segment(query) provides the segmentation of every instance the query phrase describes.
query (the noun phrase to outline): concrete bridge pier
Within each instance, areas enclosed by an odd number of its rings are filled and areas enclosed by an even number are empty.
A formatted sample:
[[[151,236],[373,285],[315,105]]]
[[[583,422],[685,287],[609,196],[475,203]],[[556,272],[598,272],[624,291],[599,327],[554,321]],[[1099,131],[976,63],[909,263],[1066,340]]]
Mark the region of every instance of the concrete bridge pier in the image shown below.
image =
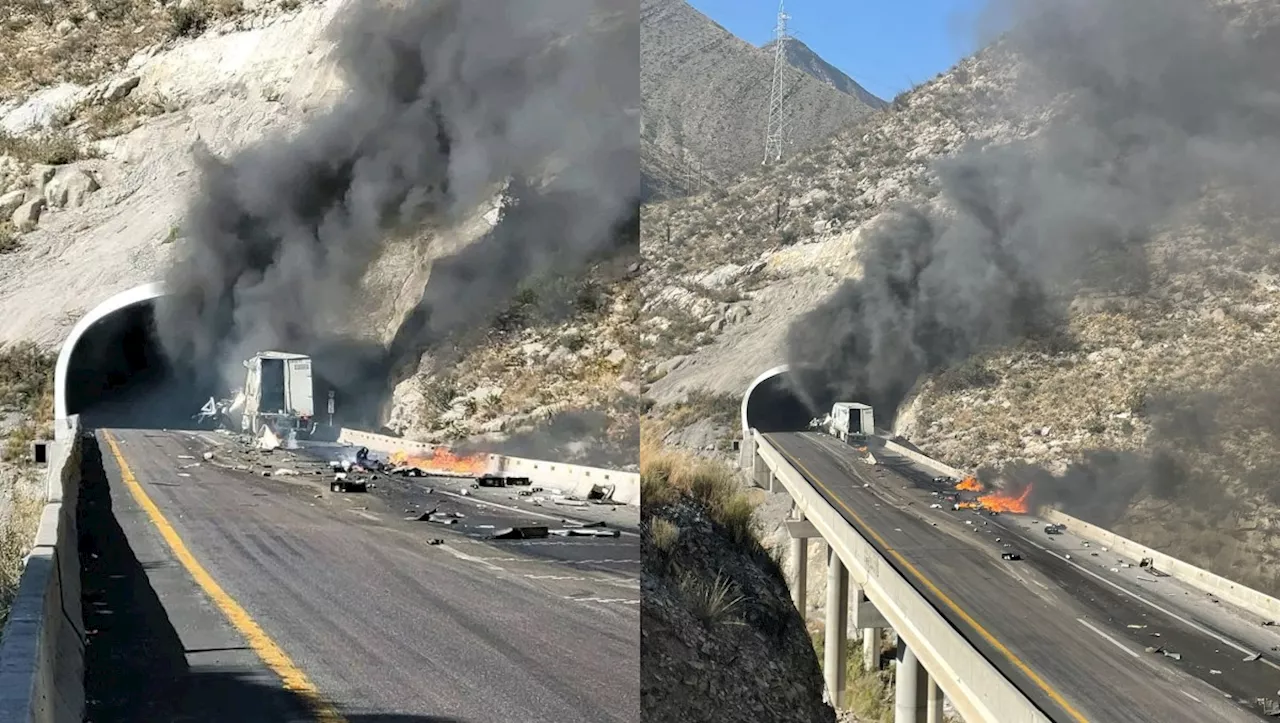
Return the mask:
[[[774,485],[774,472],[765,464],[763,460],[757,456],[753,458],[752,473],[753,481],[756,487],[767,489],[772,493]]]
[[[864,670],[876,670],[880,668],[881,633],[884,628],[890,627],[887,621],[876,607],[867,597],[863,588],[855,586],[853,593],[853,627],[862,631],[862,649],[863,657],[862,664]]]
[[[895,689],[895,712],[894,723],[925,723],[929,707],[927,697],[929,682],[927,673],[912,650],[903,642],[899,640]]]
[[[790,562],[793,573],[793,579],[790,586],[793,600],[802,617],[806,616],[806,602],[808,551],[809,539],[821,537],[811,522],[807,521],[803,512],[793,506],[793,519],[786,522],[790,548]]]
[[[926,711],[926,718],[927,723],[942,723],[943,705],[943,694],[934,677],[929,673],[926,695],[927,702]]]
[[[832,704],[838,710],[843,708],[846,680],[846,668],[848,631],[849,581],[848,571],[838,554],[828,546],[828,578],[826,612],[824,676]]]
[[[882,631],[879,627],[862,628],[862,666],[864,671],[879,670],[881,663],[881,639]]]

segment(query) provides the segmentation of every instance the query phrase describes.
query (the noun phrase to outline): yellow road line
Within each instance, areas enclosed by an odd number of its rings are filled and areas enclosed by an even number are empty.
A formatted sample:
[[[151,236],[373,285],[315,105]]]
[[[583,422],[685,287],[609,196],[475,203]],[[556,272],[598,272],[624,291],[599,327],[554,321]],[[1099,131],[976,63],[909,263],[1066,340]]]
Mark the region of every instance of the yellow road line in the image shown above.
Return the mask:
[[[348,723],[332,704],[325,700],[304,673],[252,618],[213,578],[195,558],[180,537],[142,487],[132,472],[113,436],[104,430],[103,434],[121,471],[121,476],[133,497],[146,512],[176,557],[229,621],[244,637],[263,662],[281,678],[284,688],[298,695],[308,707],[315,719],[321,723]]]
[[[793,465],[799,469],[833,501],[852,517],[868,535],[872,537],[887,553],[966,623],[979,633],[982,638],[999,652],[1042,690],[1070,716],[1079,723],[1088,723],[1088,719],[1067,702],[1064,697],[1060,694],[948,596],[936,585],[892,547],[850,507],[821,482],[819,478],[775,443],[774,448]]]

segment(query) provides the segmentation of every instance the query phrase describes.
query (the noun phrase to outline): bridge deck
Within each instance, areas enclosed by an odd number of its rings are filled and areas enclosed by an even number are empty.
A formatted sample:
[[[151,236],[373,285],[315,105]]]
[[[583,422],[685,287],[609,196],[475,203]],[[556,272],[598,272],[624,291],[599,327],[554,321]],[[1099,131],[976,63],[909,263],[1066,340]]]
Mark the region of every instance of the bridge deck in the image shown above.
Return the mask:
[[[1280,636],[1242,613],[1202,603],[1204,596],[1166,577],[1150,584],[1139,580],[1137,566],[1109,571],[1115,556],[1083,545],[1070,535],[1048,536],[1027,516],[932,509],[931,478],[889,454],[876,455],[885,464],[870,466],[858,451],[826,435],[811,433],[773,433],[764,435],[867,540],[993,664],[1055,721],[1096,721],[1146,723],[1261,720],[1257,698],[1278,698],[1280,663],[1272,646],[1280,646]],[[1145,650],[1156,646],[1181,655],[1181,660]],[[1024,559],[1005,562],[1000,555],[1013,550]],[[1242,660],[1251,652],[1261,652],[1263,658],[1249,663]]]

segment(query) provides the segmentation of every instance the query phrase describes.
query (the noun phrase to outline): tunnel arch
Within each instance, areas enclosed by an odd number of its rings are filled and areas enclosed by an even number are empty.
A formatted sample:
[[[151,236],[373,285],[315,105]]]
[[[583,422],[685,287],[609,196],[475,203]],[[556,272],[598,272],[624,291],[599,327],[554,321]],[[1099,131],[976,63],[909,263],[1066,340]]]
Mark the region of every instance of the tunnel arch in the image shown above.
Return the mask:
[[[71,415],[69,408],[69,377],[74,356],[78,346],[86,335],[97,325],[110,319],[114,316],[143,304],[149,304],[167,294],[163,282],[150,282],[116,294],[96,306],[76,323],[60,348],[55,367],[54,387],[55,427],[57,436],[66,435],[67,421]]]
[[[765,371],[753,380],[744,393],[741,405],[741,419],[742,431],[745,439],[753,428],[761,432],[798,431],[808,429],[810,421],[830,411],[834,398],[810,398],[798,393],[799,381],[796,377],[796,370],[789,364],[783,364]]]
[[[753,393],[763,382],[790,372],[790,364],[782,364],[766,371],[755,378],[748,386],[743,395],[741,406],[741,425],[744,439],[749,435],[751,427],[748,414],[749,405]]]

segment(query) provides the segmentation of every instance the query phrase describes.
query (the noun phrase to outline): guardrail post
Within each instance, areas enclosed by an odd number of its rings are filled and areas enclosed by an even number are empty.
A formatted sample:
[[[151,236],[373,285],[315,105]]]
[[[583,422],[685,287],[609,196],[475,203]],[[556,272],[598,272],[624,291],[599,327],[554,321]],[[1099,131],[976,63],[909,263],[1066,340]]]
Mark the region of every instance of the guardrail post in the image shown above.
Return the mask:
[[[926,723],[942,723],[943,703],[943,694],[934,677],[925,671],[927,675],[926,710]]]
[[[827,687],[830,693],[833,706],[838,710],[843,708],[847,651],[847,632],[849,576],[847,570],[838,554],[830,550],[828,562],[828,579],[824,657],[824,671]]]
[[[926,687],[922,681],[927,675],[914,652],[900,639],[898,645],[898,659],[895,677],[895,712],[894,723],[925,723],[927,708],[925,699]]]
[[[790,559],[794,578],[791,586],[792,598],[802,618],[806,615],[806,598],[807,584],[808,548],[809,540],[793,538],[790,541]],[[797,520],[804,520],[806,515],[797,508],[793,516]]]

